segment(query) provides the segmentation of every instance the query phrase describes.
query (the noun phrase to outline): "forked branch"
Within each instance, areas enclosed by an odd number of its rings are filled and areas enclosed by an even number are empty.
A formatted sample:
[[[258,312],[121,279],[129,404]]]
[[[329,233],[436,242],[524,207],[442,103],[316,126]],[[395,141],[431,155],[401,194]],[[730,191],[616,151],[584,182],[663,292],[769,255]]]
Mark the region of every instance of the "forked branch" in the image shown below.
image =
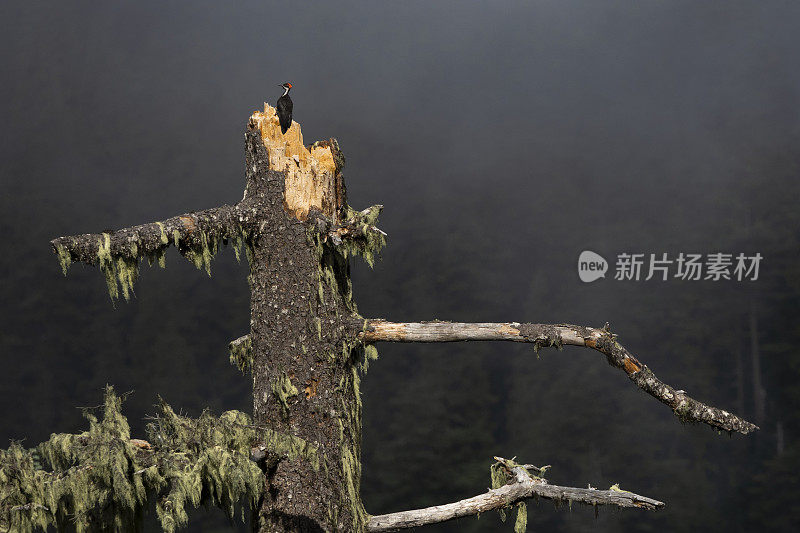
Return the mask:
[[[490,490],[483,494],[448,504],[370,517],[367,530],[374,533],[417,527],[464,517],[498,509],[502,509],[531,498],[538,497],[561,502],[579,503],[597,506],[606,505],[654,510],[664,507],[664,503],[656,500],[614,487],[609,490],[587,489],[551,485],[543,478],[532,476],[528,471],[529,465],[518,465],[513,462],[496,456],[497,464],[507,470],[509,482],[501,487]]]
[[[607,327],[602,329],[565,324],[495,323],[463,323],[441,322],[394,323],[383,320],[368,320],[362,334],[363,342],[370,343],[381,341],[392,342],[448,342],[482,340],[491,340],[533,343],[536,348],[568,345],[592,348],[604,354],[609,364],[622,370],[638,387],[668,406],[682,421],[701,422],[720,430],[749,434],[759,428],[755,425],[727,411],[707,405],[691,398],[684,391],[675,389],[659,380],[647,366],[642,363],[624,347],[616,341],[616,336],[609,331]]]

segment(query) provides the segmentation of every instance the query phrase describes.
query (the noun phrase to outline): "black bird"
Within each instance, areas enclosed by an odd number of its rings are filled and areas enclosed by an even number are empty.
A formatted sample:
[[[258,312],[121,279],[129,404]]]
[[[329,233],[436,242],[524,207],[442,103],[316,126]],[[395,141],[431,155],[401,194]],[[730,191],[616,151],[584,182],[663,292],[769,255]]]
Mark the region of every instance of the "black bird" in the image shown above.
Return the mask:
[[[284,93],[277,101],[277,113],[282,133],[285,134],[292,124],[292,119],[293,103],[288,94],[292,87],[291,83],[287,82],[280,85],[284,89]]]

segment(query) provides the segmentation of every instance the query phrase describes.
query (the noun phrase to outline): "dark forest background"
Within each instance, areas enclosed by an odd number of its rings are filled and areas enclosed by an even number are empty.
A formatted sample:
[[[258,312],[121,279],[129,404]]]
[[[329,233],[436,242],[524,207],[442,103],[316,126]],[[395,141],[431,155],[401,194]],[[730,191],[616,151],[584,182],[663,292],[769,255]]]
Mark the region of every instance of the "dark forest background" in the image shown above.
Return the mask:
[[[250,112],[281,95],[277,84],[288,80],[306,142],[336,136],[345,152],[350,204],[358,208],[381,202],[389,245],[374,269],[353,265],[355,295],[362,315],[401,321],[426,320],[567,322],[601,327],[607,320],[624,343],[665,381],[705,402],[735,411],[762,425],[754,437],[719,435],[705,427],[682,425],[667,408],[639,391],[596,352],[574,348],[540,351],[509,343],[383,346],[364,381],[363,494],[368,511],[375,514],[447,502],[485,491],[493,454],[553,466],[548,476],[553,483],[604,488],[612,484],[668,502],[660,513],[561,508],[545,502],[528,506],[531,531],[790,531],[800,520],[800,211],[800,3],[784,1],[668,2],[615,1],[461,2],[25,2],[0,3],[0,51],[2,119],[0,150],[0,447],[17,438],[33,446],[53,432],[79,432],[85,427],[78,406],[98,405],[106,382],[132,393],[124,408],[137,433],[159,395],[188,414],[251,408],[250,379],[228,364],[227,342],[249,331],[247,267],[223,249],[209,278],[171,250],[165,270],[143,268],[133,301],[112,305],[98,270],[74,265],[65,280],[48,243],[54,237],[133,225],[240,200],[243,187],[243,131]],[[756,282],[616,281],[579,282],[575,263],[583,249],[595,250],[613,262],[618,253],[760,253],[765,256]],[[493,513],[424,531],[511,531]],[[242,529],[214,509],[195,513],[190,531]]]

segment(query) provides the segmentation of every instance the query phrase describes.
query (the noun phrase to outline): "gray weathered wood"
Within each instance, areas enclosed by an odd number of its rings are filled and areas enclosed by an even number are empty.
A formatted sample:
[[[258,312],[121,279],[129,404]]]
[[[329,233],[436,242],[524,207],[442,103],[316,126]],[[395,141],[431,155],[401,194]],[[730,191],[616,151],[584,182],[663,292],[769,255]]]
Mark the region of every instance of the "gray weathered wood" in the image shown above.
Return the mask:
[[[545,480],[531,477],[525,469],[517,465],[513,470],[514,480],[510,483],[480,495],[448,504],[369,517],[367,530],[372,533],[400,530],[442,522],[503,508],[524,500],[536,497],[562,502],[587,504],[596,506],[603,505],[651,510],[656,510],[665,506],[663,502],[623,490],[599,490],[592,488],[579,488],[551,485]]]
[[[427,342],[484,341],[493,340],[532,343],[537,349],[541,347],[570,345],[592,348],[604,354],[609,364],[624,371],[637,386],[669,407],[682,421],[701,422],[720,430],[747,434],[757,430],[757,426],[727,411],[707,405],[692,398],[682,390],[677,390],[659,380],[652,371],[617,341],[615,336],[606,328],[594,328],[567,324],[493,323],[459,323],[439,321],[426,322],[396,323],[383,320],[369,320],[362,334],[363,340],[368,343],[381,342]]]

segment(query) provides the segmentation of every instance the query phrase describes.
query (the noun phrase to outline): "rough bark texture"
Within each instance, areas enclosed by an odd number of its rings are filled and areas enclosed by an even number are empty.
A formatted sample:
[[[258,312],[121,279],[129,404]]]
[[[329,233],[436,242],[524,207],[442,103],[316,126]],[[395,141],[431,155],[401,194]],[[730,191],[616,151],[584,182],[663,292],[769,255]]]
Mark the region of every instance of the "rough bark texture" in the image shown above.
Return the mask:
[[[143,254],[148,255],[158,254],[176,241],[190,247],[192,239],[197,238],[204,232],[218,235],[220,239],[236,235],[241,225],[246,226],[249,222],[249,214],[245,205],[238,204],[234,206],[223,206],[202,211],[188,213],[159,222],[150,223],[98,234],[87,234],[54,239],[51,243],[55,248],[69,249],[70,261],[83,262],[87,264],[97,264],[99,248],[104,245],[105,235],[109,236],[109,250],[112,256],[124,256],[134,259]]]
[[[329,244],[315,242],[315,234],[308,226],[285,208],[286,173],[271,168],[269,155],[256,122],[251,121],[247,136],[247,200],[258,206],[260,226],[252,237],[253,256],[249,279],[251,290],[251,339],[253,367],[255,422],[304,439],[318,447],[323,464],[318,470],[302,459],[279,461],[268,473],[269,488],[259,511],[260,531],[356,531],[363,528],[365,515],[358,494],[361,436],[357,368],[358,350],[353,345],[360,324],[350,297],[349,267],[346,259]],[[342,206],[329,206],[331,216]]]

